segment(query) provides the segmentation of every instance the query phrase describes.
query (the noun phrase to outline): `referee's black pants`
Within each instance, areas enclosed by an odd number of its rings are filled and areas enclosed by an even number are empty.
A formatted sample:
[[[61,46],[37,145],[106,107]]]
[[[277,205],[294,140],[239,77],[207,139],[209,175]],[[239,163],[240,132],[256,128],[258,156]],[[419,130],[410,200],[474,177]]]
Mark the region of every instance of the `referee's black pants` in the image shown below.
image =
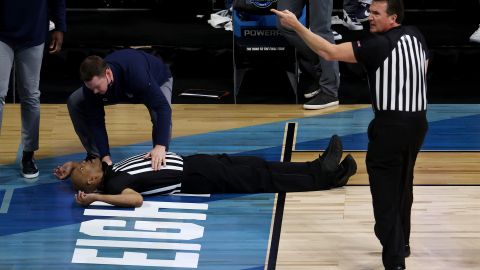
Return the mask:
[[[251,156],[210,155],[201,154],[184,157],[184,167],[182,183],[182,192],[195,194],[226,193],[268,193],[308,191],[329,189],[332,185],[332,174],[323,172],[320,165],[322,161],[306,162],[268,162],[260,158]]]
[[[368,130],[369,142],[366,162],[372,197],[375,221],[375,234],[383,246],[382,259],[384,266],[388,269],[393,266],[400,265],[405,266],[405,247],[409,242],[411,222],[411,209],[413,201],[413,179],[415,162],[428,128],[425,112],[404,113],[400,112],[379,112],[371,122]]]

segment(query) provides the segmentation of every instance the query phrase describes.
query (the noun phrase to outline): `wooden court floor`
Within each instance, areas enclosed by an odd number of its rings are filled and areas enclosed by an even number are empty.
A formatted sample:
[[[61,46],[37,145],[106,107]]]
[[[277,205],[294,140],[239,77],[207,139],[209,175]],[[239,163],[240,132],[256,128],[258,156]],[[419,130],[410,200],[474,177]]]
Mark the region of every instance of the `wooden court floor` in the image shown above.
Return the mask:
[[[345,153],[352,153],[358,164],[358,170],[346,187],[327,191],[287,194],[276,269],[382,269],[380,244],[373,234],[373,215],[367,175],[365,170],[366,128],[371,118],[371,111],[368,105],[345,105],[321,111],[306,111],[295,105],[177,105],[173,106],[173,138],[172,151],[184,154],[203,152],[212,153],[235,153],[258,154],[267,158],[281,147],[285,122],[297,122],[298,127],[291,161],[313,160],[322,151],[330,135],[336,133],[344,140]],[[439,105],[431,107],[429,137],[417,160],[414,191],[415,197],[412,215],[411,257],[407,259],[407,269],[480,269],[480,181],[480,105]],[[36,154],[36,159],[43,160],[84,152],[74,132],[64,104],[54,105],[42,105],[40,141],[40,149]],[[128,146],[149,143],[151,134],[151,125],[146,109],[140,105],[119,105],[106,108],[107,124],[111,147],[129,152]],[[11,168],[17,165],[20,155],[20,106],[7,104],[4,113],[3,125],[0,136],[0,194],[14,184]],[[5,263],[0,262],[0,269],[23,269],[23,259],[10,260],[1,256]],[[228,262],[204,264],[198,269],[248,269],[233,265]],[[13,235],[0,234],[0,242],[9,240]],[[41,175],[46,175],[52,172],[42,167]],[[103,266],[95,269],[124,269]],[[39,181],[54,182],[46,176]]]

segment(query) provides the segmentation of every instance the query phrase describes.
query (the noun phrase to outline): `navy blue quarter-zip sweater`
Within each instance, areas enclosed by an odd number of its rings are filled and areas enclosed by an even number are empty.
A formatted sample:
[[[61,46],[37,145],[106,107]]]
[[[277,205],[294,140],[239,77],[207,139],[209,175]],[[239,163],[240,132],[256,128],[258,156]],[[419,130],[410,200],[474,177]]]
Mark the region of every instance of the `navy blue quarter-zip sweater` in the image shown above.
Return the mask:
[[[154,145],[163,145],[168,149],[170,137],[171,121],[171,108],[169,103],[160,89],[160,87],[172,77],[169,68],[159,58],[144,52],[131,49],[119,50],[105,57],[105,59],[113,73],[113,83],[108,89],[105,95],[96,95],[84,85],[83,90],[87,102],[90,126],[94,135],[99,154],[103,157],[110,154],[109,147],[108,138],[105,125],[105,118],[104,105],[123,103],[144,104],[148,108],[151,113],[156,115],[156,120],[153,124],[152,139]]]
[[[5,43],[14,48],[26,48],[40,45],[46,41],[50,19],[55,23],[55,30],[58,31],[66,32],[66,21],[65,0],[2,0],[0,3],[0,41]]]

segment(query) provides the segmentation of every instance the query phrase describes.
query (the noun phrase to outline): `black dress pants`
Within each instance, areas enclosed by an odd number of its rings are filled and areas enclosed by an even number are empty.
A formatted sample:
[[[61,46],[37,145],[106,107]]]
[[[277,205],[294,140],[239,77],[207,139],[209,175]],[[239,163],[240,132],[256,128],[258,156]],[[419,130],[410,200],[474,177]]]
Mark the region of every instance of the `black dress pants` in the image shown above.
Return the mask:
[[[409,243],[410,231],[411,209],[413,201],[413,183],[415,162],[428,128],[425,112],[381,112],[376,114],[375,119],[370,123],[368,131],[369,141],[366,163],[368,172],[375,219],[375,234],[383,246],[382,257],[383,264],[387,269],[396,265],[405,265],[405,245]]]
[[[309,191],[329,189],[332,184],[331,175],[322,172],[321,165],[321,161],[317,160],[313,162],[268,162],[260,158],[248,156],[210,155],[200,154],[191,156],[184,157],[184,170],[182,182],[182,192],[195,194],[210,193],[268,193]]]

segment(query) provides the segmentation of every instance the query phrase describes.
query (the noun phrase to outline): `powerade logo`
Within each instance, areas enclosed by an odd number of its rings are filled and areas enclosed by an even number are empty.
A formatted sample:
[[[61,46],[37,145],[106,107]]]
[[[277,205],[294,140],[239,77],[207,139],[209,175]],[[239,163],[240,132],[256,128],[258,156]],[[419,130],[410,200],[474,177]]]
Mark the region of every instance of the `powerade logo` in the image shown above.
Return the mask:
[[[277,29],[243,29],[242,34],[243,32],[243,37],[276,37],[280,36],[280,31]]]
[[[271,6],[273,4],[279,0],[247,0],[246,3],[248,4],[252,4],[257,7],[260,8],[267,8]]]

